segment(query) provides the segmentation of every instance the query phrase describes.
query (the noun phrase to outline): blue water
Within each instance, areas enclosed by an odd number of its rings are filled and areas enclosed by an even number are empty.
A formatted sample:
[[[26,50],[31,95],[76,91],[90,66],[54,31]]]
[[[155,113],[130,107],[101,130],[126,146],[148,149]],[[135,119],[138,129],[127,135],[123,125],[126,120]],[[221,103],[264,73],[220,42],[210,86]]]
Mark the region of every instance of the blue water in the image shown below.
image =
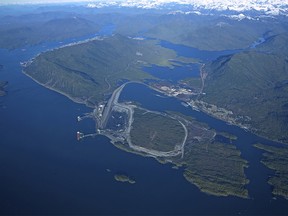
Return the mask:
[[[178,54],[178,55],[186,57],[198,59],[202,61],[203,62],[211,61],[216,59],[220,56],[226,55],[230,55],[238,52],[241,50],[231,50],[217,51],[213,51],[199,50],[199,49],[186,46],[177,44],[174,44],[167,41],[161,41],[160,45],[166,48],[176,50]]]
[[[167,80],[174,83],[181,80],[191,77],[200,77],[200,70],[201,64],[184,64],[180,66],[175,66],[174,68],[162,67],[154,65],[152,67],[148,67],[144,68],[144,71],[158,78]],[[238,52],[241,50],[212,51],[200,50],[196,48],[171,43],[167,41],[161,41],[160,44],[163,47],[174,50],[176,51],[178,56],[182,56],[185,57],[199,59],[201,63],[205,63],[216,59],[221,56],[226,55],[230,55]]]
[[[42,87],[32,81],[20,72],[19,62],[25,60],[23,55],[33,56],[34,52],[24,54],[20,51],[9,52],[1,49],[0,56],[5,66],[1,74],[1,79],[9,80],[8,95],[0,100],[3,100],[3,105],[0,110],[0,133],[1,137],[0,152],[1,193],[0,198],[0,214],[105,214],[146,213],[166,213],[174,210],[166,207],[166,202],[157,202],[166,188],[163,184],[163,180],[172,178],[166,187],[172,187],[174,183],[173,179],[179,179],[186,184],[181,174],[173,170],[168,166],[162,166],[152,159],[146,159],[117,149],[104,137],[98,137],[94,139],[86,139],[82,142],[76,142],[76,131],[80,130],[91,133],[94,129],[94,122],[85,121],[80,124],[76,123],[76,116],[91,110],[82,105],[76,104],[59,94]],[[113,178],[113,174],[120,171],[124,171],[135,177],[137,181],[136,185],[123,184],[116,182]],[[111,174],[105,170],[110,168]],[[147,208],[142,202],[149,204]],[[176,186],[172,191],[177,190]]]
[[[261,37],[251,45],[250,48],[252,48],[252,49],[257,47],[259,45],[265,42],[267,40],[265,38]]]
[[[76,141],[76,131],[94,132],[94,122],[88,120],[78,123],[75,117],[91,110],[83,105],[74,103],[65,97],[59,94],[42,87],[21,73],[20,62],[28,60],[40,52],[53,48],[55,44],[28,48],[24,51],[20,50],[9,51],[0,49],[0,63],[5,66],[0,72],[0,79],[9,81],[8,92],[7,96],[0,98],[0,181],[0,214],[40,215],[63,214],[119,215],[130,214],[155,215],[204,214],[223,215],[254,214],[263,215],[288,214],[288,202],[280,198],[272,199],[270,187],[266,182],[269,172],[259,161],[262,154],[250,145],[256,141],[270,142],[233,126],[229,126],[204,114],[182,106],[180,102],[172,98],[162,98],[155,96],[155,92],[142,85],[130,84],[125,88],[121,96],[122,100],[135,100],[141,103],[144,107],[154,110],[173,110],[192,115],[198,119],[208,123],[212,127],[232,133],[240,137],[235,144],[242,152],[245,159],[249,160],[250,166],[246,173],[251,182],[249,189],[251,193],[251,199],[246,200],[234,197],[222,198],[207,195],[201,192],[193,185],[187,182],[182,175],[182,170],[173,170],[169,164],[163,165],[151,158],[144,158],[118,149],[111,144],[107,138],[99,136],[93,139],[86,139],[80,142]],[[124,172],[134,177],[137,181],[136,185],[124,184],[115,181],[112,176],[118,172]]]
[[[175,66],[174,68],[170,68],[153,65],[153,67],[148,67],[144,68],[145,71],[154,76],[161,79],[165,79],[171,82],[176,83],[177,81],[185,79],[191,77],[200,77],[200,70],[201,64],[184,64],[180,66]],[[182,45],[176,44],[171,43],[167,41],[160,41],[160,45],[166,48],[171,49],[176,51],[178,56],[181,56],[191,58],[199,59],[201,63],[206,63],[215,60],[221,56],[230,55],[237,53],[244,50],[233,50],[215,51],[199,50],[199,49]],[[248,49],[253,49],[257,47],[257,46],[266,42],[267,34],[270,32],[267,32],[261,37],[256,41],[251,44]]]
[[[152,110],[163,112],[169,110],[183,113],[183,114],[192,116],[198,120],[207,124],[218,131],[224,131],[235,135],[239,138],[233,142],[241,152],[244,159],[248,160],[249,164],[249,168],[245,170],[245,172],[250,182],[247,188],[249,191],[250,200],[246,201],[242,201],[232,198],[225,198],[225,202],[229,201],[237,205],[245,204],[246,208],[240,208],[239,212],[246,214],[254,214],[256,213],[260,215],[283,214],[288,214],[288,201],[278,197],[277,201],[273,199],[270,186],[267,183],[268,176],[274,173],[260,163],[262,152],[251,146],[256,143],[261,143],[279,146],[280,144],[259,137],[235,126],[228,125],[224,122],[213,118],[201,112],[194,111],[190,108],[185,107],[176,98],[158,97],[159,93],[150,89],[144,85],[138,84],[128,84],[121,95],[120,100],[125,101],[136,101],[146,108]],[[230,209],[228,206],[226,210],[231,210],[235,208],[235,205]],[[237,213],[232,211],[232,214]],[[220,198],[215,198],[216,200]]]

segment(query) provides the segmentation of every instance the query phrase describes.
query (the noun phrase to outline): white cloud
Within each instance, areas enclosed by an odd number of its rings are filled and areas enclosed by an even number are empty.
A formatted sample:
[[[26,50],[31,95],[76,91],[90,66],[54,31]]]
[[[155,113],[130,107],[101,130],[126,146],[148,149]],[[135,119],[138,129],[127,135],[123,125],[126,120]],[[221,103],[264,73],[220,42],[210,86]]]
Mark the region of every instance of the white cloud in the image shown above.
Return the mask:
[[[93,0],[0,0],[0,4],[6,4],[4,5],[11,4],[36,4],[53,3],[61,3],[78,2],[90,2]]]
[[[119,2],[124,2],[127,4],[136,3],[137,1],[140,5],[142,3],[158,4],[162,4],[174,2],[185,4],[207,5],[228,5],[232,6],[235,5],[240,6],[241,4],[244,8],[246,4],[251,5],[259,5],[263,4],[268,5],[268,4],[273,5],[281,5],[285,4],[288,5],[288,0],[115,0]],[[109,4],[109,2],[116,2],[113,0],[105,0],[107,1],[101,0],[0,0],[0,3],[6,3],[4,4],[13,3],[52,3],[50,2],[56,3],[77,2],[101,2],[99,1],[105,2]]]
[[[131,7],[150,8],[158,7],[167,3],[171,3],[188,4],[193,5],[194,8],[224,10],[228,9],[241,12],[242,11],[254,9],[259,11],[263,11],[269,14],[286,14],[288,6],[288,0],[0,0],[0,4],[15,3],[20,3],[24,4],[31,3],[56,3],[79,2],[85,2],[90,3],[89,6],[101,7],[108,5],[113,5],[117,4],[121,6],[127,7]]]

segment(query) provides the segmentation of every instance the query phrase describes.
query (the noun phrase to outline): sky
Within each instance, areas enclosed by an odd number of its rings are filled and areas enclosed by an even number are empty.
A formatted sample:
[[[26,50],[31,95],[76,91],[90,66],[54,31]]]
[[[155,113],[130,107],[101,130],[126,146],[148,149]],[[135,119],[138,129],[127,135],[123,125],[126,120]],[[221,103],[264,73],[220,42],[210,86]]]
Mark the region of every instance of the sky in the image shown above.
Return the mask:
[[[21,3],[23,4],[28,3],[56,3],[75,2],[94,2],[105,1],[105,0],[0,0],[0,4],[12,4]],[[280,4],[278,3],[284,4],[282,3],[288,4],[288,0],[237,0],[237,1],[238,5],[239,3],[243,3],[244,4],[248,2],[251,3],[256,3],[256,2],[261,4],[261,2],[264,3],[269,4],[273,3]],[[208,3],[210,3],[225,2],[230,0],[182,0],[186,2],[202,2],[203,4]],[[156,0],[155,0],[153,1],[162,2],[170,2],[174,0]],[[115,0],[117,1],[126,1],[128,0]],[[112,0],[106,0],[105,2],[112,1]],[[236,1],[236,0],[231,0],[232,1]]]
[[[62,3],[69,2],[90,2],[90,0],[0,0],[0,4],[13,4],[24,3],[22,4],[27,3],[60,3],[64,2]],[[93,2],[97,1],[98,0],[93,0]]]

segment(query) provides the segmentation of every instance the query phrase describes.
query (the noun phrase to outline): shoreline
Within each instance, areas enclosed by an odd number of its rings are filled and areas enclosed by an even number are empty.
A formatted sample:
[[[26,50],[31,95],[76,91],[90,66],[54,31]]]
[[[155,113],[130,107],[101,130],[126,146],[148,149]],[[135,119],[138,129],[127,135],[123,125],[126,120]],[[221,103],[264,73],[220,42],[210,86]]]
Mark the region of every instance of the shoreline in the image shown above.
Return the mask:
[[[126,147],[126,145],[119,145],[117,142],[113,141],[113,136],[111,137],[110,138],[109,134],[102,133],[98,135],[103,135],[109,138],[111,143],[112,144],[116,147],[117,147],[128,152],[130,152],[134,154],[139,155],[146,157],[152,157],[156,159],[158,162],[161,158],[163,159],[163,157],[168,156],[168,158],[164,159],[164,163],[168,163],[169,162],[175,165],[177,165],[178,164],[169,159],[169,157],[178,156],[182,157],[183,159],[184,149],[178,150],[176,155],[170,155],[171,152],[164,152],[169,154],[167,155],[160,155],[154,154],[149,151],[144,151],[137,146],[137,148],[129,143],[129,140]],[[24,69],[22,72],[27,76],[29,77],[37,83],[44,87],[48,89],[56,92],[65,96],[71,100],[76,103],[84,104],[88,107],[86,103],[82,100],[78,100],[67,94],[53,88],[47,85],[41,83],[28,74],[27,74]],[[226,193],[222,194],[221,193],[216,195],[213,191],[209,191],[201,190],[201,187],[200,189],[202,192],[216,196],[228,196],[225,194]],[[228,193],[228,195],[231,195],[236,197],[247,198],[247,197],[239,195],[241,194]],[[186,134],[182,144],[182,147],[184,148],[186,142],[187,136],[187,134]],[[136,83],[144,85],[148,87],[148,88],[152,88],[147,84],[139,82],[136,82]],[[188,179],[185,179],[190,183],[191,183],[195,185],[194,181],[192,181]],[[125,85],[133,82],[134,81],[130,81],[125,84]],[[185,172],[183,172],[183,176],[185,177]],[[196,185],[198,188],[197,184]]]
[[[62,95],[66,97],[72,101],[78,104],[82,104],[88,107],[89,108],[90,108],[94,109],[95,107],[90,106],[84,101],[80,99],[76,99],[69,95],[68,94],[56,89],[42,83],[36,79],[34,78],[30,75],[26,73],[24,69],[23,68],[22,73],[25,75],[30,78],[35,82],[40,85],[52,91],[57,92],[57,93]]]
[[[224,122],[227,124],[229,124],[237,127],[245,131],[245,132],[249,132],[252,134],[264,139],[266,139],[269,141],[271,141],[281,145],[288,145],[288,143],[280,142],[279,140],[275,140],[270,138],[254,132],[249,128],[244,128],[240,126],[242,125],[235,124],[220,118],[211,114],[211,113],[203,111],[202,109],[198,109],[201,110],[199,111],[211,117]],[[80,99],[76,99],[66,93],[63,92],[51,87],[44,84],[40,82],[28,74],[26,73],[24,69],[22,69],[22,73],[26,75],[26,76],[30,78],[38,84],[48,89],[58,93],[68,98],[72,101],[79,104],[82,104],[88,107],[89,108],[94,109],[96,108],[92,106],[87,104],[86,101],[84,101]],[[137,81],[129,81],[129,82],[125,84],[134,83],[135,83],[143,85],[151,89],[156,91],[169,97],[172,97],[180,101],[181,101],[179,98],[166,94],[158,89],[151,86],[143,82]],[[189,103],[189,107],[193,110],[194,110],[192,106]]]
[[[218,120],[220,120],[226,123],[226,124],[235,126],[245,131],[246,132],[250,132],[250,133],[259,137],[267,140],[270,141],[277,143],[281,145],[287,145],[288,147],[288,143],[282,142],[278,140],[272,139],[268,137],[264,136],[253,131],[254,130],[252,129],[257,130],[253,128],[247,128],[244,126],[240,124],[237,124],[232,122],[226,121],[226,120],[212,114],[208,112],[204,112],[206,111],[202,109],[198,107],[197,106],[197,110],[194,109],[192,105],[191,106],[189,102],[187,105],[193,110],[194,110],[199,112],[199,111],[209,116]],[[176,98],[178,100],[182,102],[186,102],[179,99],[179,98],[169,94],[154,87],[144,83],[139,83],[142,84],[153,90],[154,90],[168,97]]]
[[[76,103],[85,105],[89,108],[95,109],[95,106],[92,106],[87,103],[88,102],[81,99],[79,99],[75,98],[66,93],[51,87],[40,82],[25,72],[25,68],[31,64],[32,64],[35,59],[42,54],[47,52],[51,52],[55,50],[61,49],[66,47],[75,46],[82,44],[88,43],[97,40],[103,40],[107,37],[103,36],[96,36],[98,35],[94,36],[94,37],[80,41],[76,42],[72,42],[64,45],[41,52],[37,54],[26,62],[20,63],[22,67],[22,73],[29,77],[37,83],[46,88],[65,96],[71,100]],[[213,118],[217,119],[226,123],[232,125],[251,133],[252,134],[264,139],[283,145],[288,145],[288,143],[282,142],[278,140],[272,139],[261,134],[257,133],[257,129],[250,127],[251,128],[244,126],[240,123],[239,124],[234,122],[228,121],[216,115],[198,107],[197,108],[197,112],[198,110],[207,115]],[[166,96],[175,98],[180,101],[183,101],[180,99],[176,96],[171,95],[156,88],[144,82],[136,81],[129,81],[125,84],[128,84],[131,82],[141,84]],[[204,82],[206,77],[202,77],[202,73],[204,70],[205,64],[202,64],[200,71],[201,78],[203,78],[202,81],[202,87],[204,86]],[[188,105],[194,111],[193,107],[189,102]]]

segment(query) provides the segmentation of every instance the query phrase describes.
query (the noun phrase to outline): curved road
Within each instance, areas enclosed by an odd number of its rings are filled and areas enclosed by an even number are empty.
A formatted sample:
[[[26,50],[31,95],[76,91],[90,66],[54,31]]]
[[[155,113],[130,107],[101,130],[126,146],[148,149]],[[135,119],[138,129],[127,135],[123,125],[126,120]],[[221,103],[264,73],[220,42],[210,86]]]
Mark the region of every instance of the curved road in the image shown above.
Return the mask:
[[[182,125],[185,132],[185,135],[181,144],[175,146],[174,150],[166,152],[149,149],[139,146],[133,144],[131,140],[130,133],[133,121],[134,108],[136,108],[132,105],[130,105],[118,103],[119,98],[122,91],[125,86],[130,83],[140,83],[138,82],[131,81],[123,84],[119,87],[113,92],[104,109],[100,122],[100,128],[103,130],[101,134],[105,135],[111,138],[111,139],[115,138],[115,140],[119,137],[124,137],[127,141],[129,146],[131,149],[136,151],[145,153],[152,157],[172,157],[177,156],[181,154],[183,159],[184,153],[184,149],[188,135],[188,131],[185,124],[183,123],[178,119],[177,119],[181,125]],[[109,117],[114,107],[119,107],[124,110],[128,110],[128,125],[125,131],[121,133],[122,132],[118,132],[118,137],[117,137],[110,132],[105,130]]]

